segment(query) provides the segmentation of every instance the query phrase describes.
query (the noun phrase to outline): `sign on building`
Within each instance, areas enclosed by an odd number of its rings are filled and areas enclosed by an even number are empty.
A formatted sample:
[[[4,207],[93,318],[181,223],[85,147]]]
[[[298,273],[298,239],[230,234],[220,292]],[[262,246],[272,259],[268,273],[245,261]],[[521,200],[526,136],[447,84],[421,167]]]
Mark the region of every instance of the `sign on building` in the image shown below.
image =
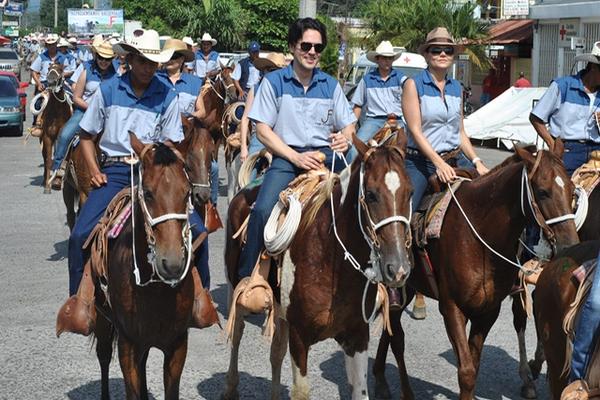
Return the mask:
[[[4,15],[8,16],[12,16],[19,17],[23,15],[23,3],[14,2],[10,2],[5,6],[4,11]]]
[[[2,26],[5,27],[10,26],[15,27],[19,26],[19,22],[15,20],[3,20],[2,22]]]
[[[121,9],[102,10],[88,9],[68,9],[68,29],[69,33],[80,35],[110,34],[115,33],[123,34],[124,27],[123,10]]]
[[[529,13],[529,0],[504,0],[503,7],[503,17],[518,16],[527,16]]]
[[[571,46],[571,37],[579,37],[579,25],[580,27],[579,19],[561,19],[559,22],[559,29],[558,46],[570,48]]]

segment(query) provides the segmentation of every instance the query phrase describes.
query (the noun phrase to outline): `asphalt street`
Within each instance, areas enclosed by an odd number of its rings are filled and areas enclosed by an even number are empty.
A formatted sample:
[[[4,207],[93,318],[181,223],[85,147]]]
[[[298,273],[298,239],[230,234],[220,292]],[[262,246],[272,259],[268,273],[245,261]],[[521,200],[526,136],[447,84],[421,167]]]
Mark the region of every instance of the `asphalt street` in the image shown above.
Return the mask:
[[[73,400],[99,398],[100,389],[100,372],[92,341],[88,338],[66,333],[58,340],[55,335],[55,314],[68,295],[67,250],[68,232],[61,192],[43,195],[40,146],[35,138],[24,143],[22,138],[0,137],[0,211],[0,399],[69,399]],[[456,361],[435,302],[428,301],[428,318],[423,321],[414,321],[407,313],[403,318],[406,335],[406,361],[416,399],[456,399],[458,391]],[[479,399],[519,399],[518,352],[516,335],[513,329],[510,302],[505,301],[501,315],[491,331],[484,349],[476,393]],[[219,327],[191,331],[187,359],[181,383],[181,397],[185,399],[217,399],[223,387],[229,359],[229,348]],[[240,352],[240,379],[239,390],[241,399],[265,399],[270,397],[270,371],[268,342],[260,335],[263,318],[256,316],[248,320]],[[351,396],[346,380],[343,354],[333,339],[314,345],[309,354],[309,372],[312,399],[346,399]],[[227,288],[223,265],[224,233],[222,229],[210,236],[210,250],[213,297],[224,322]],[[148,385],[153,399],[164,399],[162,384],[162,354],[152,349],[148,362]],[[118,360],[115,356],[111,368],[110,390],[114,399],[124,398],[124,386]],[[387,377],[396,399],[400,396],[399,379],[392,351],[388,354]],[[511,153],[481,148],[478,153],[490,165],[496,164]],[[283,398],[289,398],[292,378],[289,357],[285,359],[282,375]],[[222,216],[226,215],[225,169],[222,164],[219,209]],[[538,380],[539,399],[549,399],[545,375]],[[530,358],[535,346],[533,323],[530,319],[527,337]],[[379,335],[373,327],[369,350],[372,365]],[[370,395],[374,397],[373,380],[369,377]]]

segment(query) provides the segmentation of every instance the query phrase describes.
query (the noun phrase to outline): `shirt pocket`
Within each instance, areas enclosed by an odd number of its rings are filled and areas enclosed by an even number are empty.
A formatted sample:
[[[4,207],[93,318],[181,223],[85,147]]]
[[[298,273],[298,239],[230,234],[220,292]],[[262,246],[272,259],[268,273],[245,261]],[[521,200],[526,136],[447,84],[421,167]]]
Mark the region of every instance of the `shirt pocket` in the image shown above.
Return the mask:
[[[305,99],[308,103],[307,112],[302,118],[308,118],[312,120],[312,125],[319,129],[327,130],[329,133],[333,128],[335,117],[335,113],[333,101],[330,99]]]

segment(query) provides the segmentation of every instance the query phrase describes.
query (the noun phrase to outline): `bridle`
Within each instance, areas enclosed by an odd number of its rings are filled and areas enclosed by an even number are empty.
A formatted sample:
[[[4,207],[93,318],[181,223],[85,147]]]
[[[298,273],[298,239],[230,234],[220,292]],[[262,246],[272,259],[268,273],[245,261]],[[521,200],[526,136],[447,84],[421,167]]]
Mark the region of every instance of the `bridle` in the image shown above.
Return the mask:
[[[131,190],[132,212],[131,210],[134,273],[136,285],[143,287],[151,283],[161,282],[174,287],[182,281],[187,274],[193,256],[192,245],[192,234],[189,220],[189,216],[192,205],[190,192],[187,196],[187,200],[186,213],[169,213],[154,217],[150,214],[144,197],[143,182],[143,159],[147,152],[155,149],[155,144],[147,144],[138,157],[132,152],[130,166]],[[180,220],[185,222],[181,232],[185,250],[186,264],[183,272],[178,278],[172,279],[167,279],[162,276],[156,266],[156,240],[154,234],[154,227],[162,223],[171,220]],[[152,274],[149,280],[141,283],[140,271],[137,263],[135,230],[135,202],[138,201],[141,208],[148,247],[147,261],[152,267]],[[138,170],[138,182],[136,186],[134,183],[134,165],[139,163]],[[179,160],[186,164],[180,152],[175,149],[171,148]],[[184,172],[187,178],[187,173],[184,167]]]
[[[50,68],[47,75],[47,80],[50,75],[54,75],[57,77],[52,85],[48,85],[47,90],[51,92],[54,98],[58,101],[62,103],[67,102],[71,105],[72,101],[63,88],[64,81],[64,77],[56,68],[53,64]],[[62,89],[62,99],[57,96]]]
[[[231,99],[229,95],[229,89],[233,88],[235,83],[226,84],[220,72],[216,77],[214,81],[208,78],[206,78],[211,88],[216,95],[222,100],[224,104],[228,104]],[[224,95],[221,95],[215,86],[217,82],[221,82],[224,89]]]

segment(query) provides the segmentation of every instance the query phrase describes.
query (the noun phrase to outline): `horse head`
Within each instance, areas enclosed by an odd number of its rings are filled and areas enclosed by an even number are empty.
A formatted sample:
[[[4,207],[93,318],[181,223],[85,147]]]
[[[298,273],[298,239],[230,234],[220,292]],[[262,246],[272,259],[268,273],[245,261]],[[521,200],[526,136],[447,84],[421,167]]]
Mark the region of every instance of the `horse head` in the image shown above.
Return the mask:
[[[138,156],[140,161],[139,179],[136,199],[139,203],[144,224],[147,242],[150,250],[149,259],[155,272],[162,281],[172,285],[176,284],[184,278],[192,256],[191,247],[191,235],[188,217],[190,198],[190,190],[187,176],[185,170],[185,159],[188,143],[183,142],[176,146],[164,144],[143,144],[134,134],[130,133],[130,142],[134,151]]]
[[[231,76],[232,71],[231,68],[225,67],[216,78],[216,83],[221,85],[222,89],[219,89],[219,92],[223,91],[224,103],[227,104],[237,99],[237,93],[233,79]]]
[[[407,139],[403,129],[398,129],[395,137],[378,146],[370,147],[354,136],[353,143],[357,147],[358,156],[353,164],[353,168],[360,162],[359,177],[359,221],[366,240],[370,244],[375,277],[390,286],[402,286],[408,278],[412,266],[410,249],[411,243],[411,233],[410,220],[412,212],[411,206],[412,186],[404,167]]]
[[[187,169],[192,190],[192,198],[195,206],[207,203],[210,198],[211,190],[210,173],[215,145],[210,132],[199,124],[194,118],[190,119],[182,117],[185,139],[183,141],[187,143],[188,149],[186,159]]]
[[[48,87],[53,88],[57,87],[62,86],[63,78],[63,65],[56,63],[52,63],[49,67],[48,71],[47,78]]]
[[[539,226],[555,252],[579,242],[574,220],[573,208],[572,204],[574,196],[574,186],[566,172],[562,159],[564,149],[563,144],[558,138],[552,151],[541,150],[537,151],[533,148],[515,148],[516,155],[524,162],[524,168],[522,174],[522,210],[525,215],[532,218]]]

